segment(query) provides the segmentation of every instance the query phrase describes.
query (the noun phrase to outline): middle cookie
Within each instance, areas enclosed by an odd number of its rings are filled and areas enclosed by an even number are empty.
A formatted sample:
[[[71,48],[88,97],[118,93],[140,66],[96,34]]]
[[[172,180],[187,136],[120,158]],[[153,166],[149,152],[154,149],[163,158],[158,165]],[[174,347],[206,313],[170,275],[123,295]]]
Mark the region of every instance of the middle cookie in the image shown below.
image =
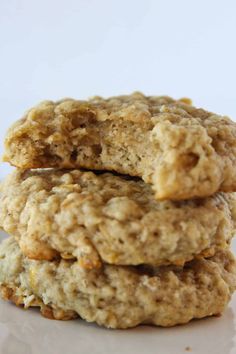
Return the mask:
[[[102,262],[120,265],[129,265],[148,264],[157,266],[171,264],[180,265],[198,256],[210,257],[218,250],[227,247],[234,233],[236,221],[236,198],[234,193],[219,193],[207,198],[184,201],[156,201],[151,186],[138,179],[133,179],[108,173],[98,174],[76,170],[38,170],[30,171],[16,170],[6,179],[1,188],[0,205],[0,227],[17,239],[23,253],[29,258],[51,260],[59,256],[66,259],[77,258],[81,266],[89,269],[101,266]]]

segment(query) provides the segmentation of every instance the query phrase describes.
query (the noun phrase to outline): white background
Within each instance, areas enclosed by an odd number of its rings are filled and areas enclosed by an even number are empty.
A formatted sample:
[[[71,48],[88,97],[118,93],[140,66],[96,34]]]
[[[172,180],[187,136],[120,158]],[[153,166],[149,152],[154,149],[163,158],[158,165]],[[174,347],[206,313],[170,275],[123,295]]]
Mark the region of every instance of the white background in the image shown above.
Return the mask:
[[[195,104],[216,112],[236,117],[235,93],[236,73],[236,0],[201,0],[195,1],[185,0],[75,0],[0,0],[0,154],[2,154],[2,142],[7,127],[15,120],[21,116],[26,109],[44,99],[57,99],[67,96],[78,98],[85,98],[96,94],[108,96],[140,90],[148,94],[167,94],[175,97],[188,96],[192,98]],[[1,165],[0,177],[7,172],[6,167]]]

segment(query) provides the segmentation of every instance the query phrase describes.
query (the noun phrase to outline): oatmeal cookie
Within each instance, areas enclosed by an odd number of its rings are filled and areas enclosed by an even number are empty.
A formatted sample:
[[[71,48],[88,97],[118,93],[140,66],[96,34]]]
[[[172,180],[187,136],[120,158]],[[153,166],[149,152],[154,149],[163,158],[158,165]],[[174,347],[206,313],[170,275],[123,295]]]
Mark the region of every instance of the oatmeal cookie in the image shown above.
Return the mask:
[[[200,318],[222,313],[236,287],[236,270],[234,257],[228,250],[220,251],[212,258],[195,260],[182,267],[170,266],[156,267],[142,267],[103,265],[101,269],[85,270],[77,262],[61,260],[52,262],[29,260],[23,256],[14,238],[9,238],[0,245],[0,284],[1,294],[4,299],[10,299],[18,305],[22,305],[27,308],[31,306],[39,306],[46,317],[60,319],[66,319],[73,318],[78,315],[87,321],[111,328],[124,328],[133,327],[139,324],[152,324],[166,327],[189,322],[192,318]]]
[[[177,200],[208,196],[218,191],[236,191],[236,124],[227,117],[217,115],[191,106],[187,99],[177,100],[167,97],[145,96],[139,92],[131,95],[107,98],[95,97],[87,101],[82,101],[67,99],[58,102],[46,101],[33,108],[20,120],[13,125],[9,131],[5,141],[5,151],[4,160],[19,168],[85,168],[91,170],[106,170],[140,177],[146,182],[152,184],[157,199],[168,199]]]
[[[120,265],[136,265],[141,264],[160,265],[175,264],[180,265],[198,256],[211,257],[216,251],[227,247],[234,233],[236,216],[236,197],[234,193],[219,193],[203,199],[183,201],[157,201],[151,187],[140,179],[135,180],[124,176],[116,176],[110,173],[96,174],[92,172],[84,172],[77,170],[49,170],[15,170],[3,183],[0,198],[0,227],[17,239],[23,253],[30,258],[51,260],[60,256],[66,259],[77,258],[81,265],[86,268],[99,268],[103,262]]]

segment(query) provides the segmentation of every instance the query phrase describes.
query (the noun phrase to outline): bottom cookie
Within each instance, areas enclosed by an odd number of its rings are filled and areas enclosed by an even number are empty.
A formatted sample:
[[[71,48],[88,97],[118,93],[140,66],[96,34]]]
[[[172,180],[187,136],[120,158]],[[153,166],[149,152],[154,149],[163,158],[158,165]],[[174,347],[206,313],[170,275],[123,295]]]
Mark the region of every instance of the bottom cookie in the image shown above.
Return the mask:
[[[77,262],[61,260],[52,262],[29,260],[23,256],[14,238],[9,238],[0,245],[0,280],[1,294],[3,298],[11,300],[18,305],[22,305],[26,308],[33,306],[39,306],[43,315],[47,317],[65,320],[74,318],[78,315],[89,322],[94,322],[110,328],[124,328],[133,327],[141,323],[163,326],[171,326],[185,323],[194,318],[200,318],[222,313],[236,287],[236,267],[235,260],[231,252],[227,250],[218,252],[214,257],[207,259],[200,259],[187,263],[184,267],[168,266],[152,268],[143,266],[134,267],[105,265],[100,269],[88,270],[81,268]]]

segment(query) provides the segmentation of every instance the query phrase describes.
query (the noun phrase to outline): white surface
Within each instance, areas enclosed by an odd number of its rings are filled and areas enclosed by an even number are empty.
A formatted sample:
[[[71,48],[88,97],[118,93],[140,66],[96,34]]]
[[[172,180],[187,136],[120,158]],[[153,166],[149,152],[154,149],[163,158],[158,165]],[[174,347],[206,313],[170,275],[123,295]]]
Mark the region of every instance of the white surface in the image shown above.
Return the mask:
[[[236,25],[235,17],[236,7],[236,0],[200,0],[196,1],[182,0],[98,0],[0,0],[0,155],[2,151],[1,143],[7,127],[27,109],[43,99],[56,99],[67,96],[82,98],[97,94],[106,96],[140,90],[148,94],[167,94],[175,97],[188,96],[192,97],[196,105],[208,108],[210,110],[236,117],[235,96],[236,70],[236,47],[235,43]],[[7,172],[6,167],[0,166],[0,176]]]
[[[148,326],[141,326],[134,329],[124,330],[111,330],[105,329],[78,319],[73,321],[63,322],[49,320],[41,317],[36,309],[25,311],[16,307],[9,303],[0,300],[0,354],[7,354],[107,354],[179,354],[183,353],[200,354],[236,354],[236,294],[229,306],[220,318],[215,317],[194,321],[188,324],[171,328],[160,328]],[[192,351],[186,351],[186,347],[190,347]],[[0,230],[0,238],[4,235]]]

